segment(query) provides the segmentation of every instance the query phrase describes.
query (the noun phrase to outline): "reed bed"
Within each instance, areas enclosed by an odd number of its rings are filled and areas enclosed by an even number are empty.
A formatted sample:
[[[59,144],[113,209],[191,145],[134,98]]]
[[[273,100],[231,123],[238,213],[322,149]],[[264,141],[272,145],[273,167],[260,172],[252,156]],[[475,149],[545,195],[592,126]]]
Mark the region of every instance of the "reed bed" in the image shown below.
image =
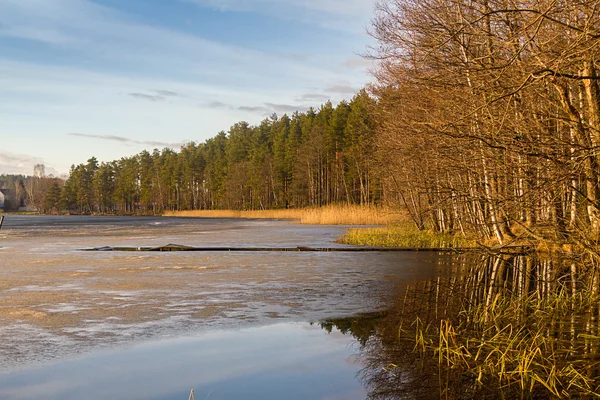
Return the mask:
[[[476,242],[458,234],[440,233],[429,230],[418,230],[412,224],[404,223],[405,224],[378,228],[367,228],[351,229],[340,239],[340,243],[356,245],[383,247],[435,248],[475,248],[478,246]]]
[[[595,376],[588,374],[589,367],[598,361],[594,359],[593,354],[581,357],[574,356],[576,345],[562,346],[556,337],[547,333],[551,324],[547,317],[557,311],[553,307],[563,302],[559,299],[551,304],[529,297],[508,301],[499,297],[491,306],[491,310],[479,307],[469,313],[469,318],[475,321],[489,321],[477,329],[467,322],[455,323],[448,319],[442,319],[438,326],[424,326],[416,321],[415,345],[423,353],[431,352],[437,356],[439,364],[443,367],[462,371],[473,378],[480,386],[491,385],[501,388],[514,388],[522,393],[534,393],[556,398],[566,398],[588,396],[598,398],[600,394]],[[538,318],[536,322],[524,323],[518,320],[518,316],[522,316],[525,309],[533,310]],[[597,345],[599,337],[590,335],[586,339],[595,339]],[[584,335],[580,335],[574,339],[583,342]]]
[[[425,288],[410,289],[404,300],[402,321],[399,329],[400,339],[412,343],[424,361],[434,359],[449,386],[458,379],[470,381],[474,392],[502,392],[505,398],[600,398],[600,326],[598,321],[600,298],[596,285],[598,277],[596,273],[579,275],[576,280],[557,264],[551,267],[557,273],[553,279],[547,272],[535,277],[544,268],[543,264],[520,262],[516,259],[505,264],[491,263],[487,271],[481,270],[472,275],[444,282],[439,280]],[[518,283],[517,287],[510,287],[513,280]]]
[[[296,209],[256,210],[241,211],[235,210],[208,210],[178,211],[167,212],[162,215],[164,216],[208,218],[231,218],[254,219],[291,219],[303,224],[328,225],[386,225],[406,219],[404,212],[385,207],[364,206],[352,205],[333,205],[331,206]]]

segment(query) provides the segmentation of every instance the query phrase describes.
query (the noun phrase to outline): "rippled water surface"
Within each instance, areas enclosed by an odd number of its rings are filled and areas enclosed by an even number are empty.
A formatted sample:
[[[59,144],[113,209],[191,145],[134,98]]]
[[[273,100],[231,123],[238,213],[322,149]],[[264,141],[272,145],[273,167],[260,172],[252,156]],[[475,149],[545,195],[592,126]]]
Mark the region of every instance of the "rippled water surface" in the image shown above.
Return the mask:
[[[102,399],[184,399],[194,387],[198,398],[292,398],[363,399],[366,395],[356,376],[361,367],[353,357],[358,343],[336,330],[324,331],[318,323],[328,319],[349,317],[385,309],[406,282],[430,279],[436,275],[438,255],[423,253],[389,253],[187,252],[143,253],[79,251],[85,248],[108,246],[156,246],[174,243],[193,246],[286,247],[304,246],[321,247],[344,246],[333,243],[345,227],[295,225],[287,221],[134,217],[66,217],[8,216],[0,232],[0,399]]]

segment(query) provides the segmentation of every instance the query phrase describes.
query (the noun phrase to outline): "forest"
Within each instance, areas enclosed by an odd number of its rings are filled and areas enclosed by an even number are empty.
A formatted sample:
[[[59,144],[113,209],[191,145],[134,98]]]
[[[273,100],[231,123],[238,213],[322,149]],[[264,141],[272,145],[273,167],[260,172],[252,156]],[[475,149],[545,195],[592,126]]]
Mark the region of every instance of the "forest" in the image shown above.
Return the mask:
[[[24,197],[35,207],[46,212],[145,214],[160,214],[167,210],[233,209],[247,210],[315,206],[337,203],[358,204],[373,204],[381,201],[381,183],[374,167],[374,129],[369,109],[373,100],[365,91],[361,91],[349,102],[342,102],[334,107],[330,101],[316,110],[279,117],[273,115],[255,126],[240,122],[203,143],[189,142],[177,152],[171,149],[144,151],[136,155],[118,160],[99,163],[95,157],[71,168],[68,179],[64,182],[38,174],[32,177],[16,179],[0,178],[12,182],[8,188],[24,187],[26,181],[35,194]]]
[[[600,88],[599,59],[600,21],[597,1],[516,0],[386,0],[378,2],[369,33],[377,40],[367,56],[376,61],[375,82],[359,92],[353,99],[334,105],[330,102],[304,113],[269,117],[256,126],[240,122],[203,143],[188,143],[179,150],[156,150],[101,164],[94,158],[72,167],[67,181],[37,176],[9,180],[9,189],[28,191],[22,198],[43,212],[144,214],[159,214],[167,210],[224,209],[252,210],[320,206],[334,204],[387,205],[406,208],[416,228],[458,233],[503,244],[518,238],[545,239],[594,247],[600,232]]]

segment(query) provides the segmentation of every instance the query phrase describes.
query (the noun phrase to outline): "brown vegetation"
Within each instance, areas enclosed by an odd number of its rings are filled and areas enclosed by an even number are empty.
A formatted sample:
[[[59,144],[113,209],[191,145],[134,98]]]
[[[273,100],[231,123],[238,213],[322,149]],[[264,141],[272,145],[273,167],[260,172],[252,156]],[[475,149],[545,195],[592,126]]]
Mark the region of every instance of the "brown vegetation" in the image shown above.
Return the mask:
[[[503,244],[512,239],[518,227],[526,238],[576,242],[589,250],[596,246],[600,227],[599,179],[600,109],[599,69],[600,47],[598,1],[510,0],[467,1],[463,0],[384,0],[379,2],[372,32],[378,43],[372,55],[381,61],[373,93],[377,96],[376,119],[378,134],[376,141],[382,160],[387,160],[385,188],[406,205],[415,224],[422,229],[429,223],[438,231],[458,231]]]
[[[191,217],[214,218],[281,219],[291,219],[296,220],[303,224],[344,225],[385,225],[405,219],[405,213],[395,210],[389,208],[348,205],[334,205],[334,206],[294,209],[258,210],[249,210],[245,211],[231,210],[203,210],[166,212],[163,216]]]

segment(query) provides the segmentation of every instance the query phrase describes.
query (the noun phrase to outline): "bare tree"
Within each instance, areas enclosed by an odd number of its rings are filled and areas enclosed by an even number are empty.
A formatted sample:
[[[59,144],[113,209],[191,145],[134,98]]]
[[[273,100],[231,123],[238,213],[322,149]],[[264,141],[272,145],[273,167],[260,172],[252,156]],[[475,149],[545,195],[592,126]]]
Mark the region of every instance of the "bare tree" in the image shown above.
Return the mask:
[[[596,242],[600,229],[599,159],[597,149],[600,144],[600,95],[598,65],[600,42],[599,1],[524,0],[385,0],[378,3],[372,34],[378,42],[371,55],[380,61],[376,75],[378,82],[373,89],[380,106],[377,123],[379,148],[391,162],[391,182],[409,208],[417,225],[428,219],[432,227],[439,230],[468,230],[485,239],[492,237],[501,244],[514,236],[590,242]]]

